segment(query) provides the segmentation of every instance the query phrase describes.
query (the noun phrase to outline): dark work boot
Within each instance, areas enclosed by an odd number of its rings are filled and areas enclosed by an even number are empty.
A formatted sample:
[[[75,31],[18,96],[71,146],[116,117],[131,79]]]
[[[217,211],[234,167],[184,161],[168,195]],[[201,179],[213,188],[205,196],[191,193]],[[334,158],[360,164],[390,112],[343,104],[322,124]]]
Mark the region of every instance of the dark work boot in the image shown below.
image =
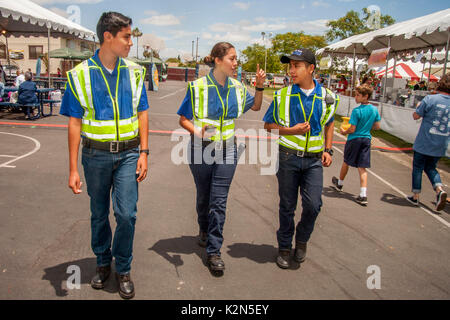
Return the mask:
[[[213,271],[222,271],[225,269],[225,265],[220,255],[216,255],[214,254],[208,256],[207,264],[210,270]]]
[[[207,233],[205,232],[200,231],[199,234],[198,241],[198,245],[201,247],[206,247],[207,243]]]
[[[134,297],[135,295],[134,287],[134,283],[132,281],[129,273],[122,275],[116,273],[117,279],[118,277],[119,287],[119,295],[124,299],[130,299]]]
[[[286,249],[280,249],[277,257],[276,262],[279,267],[283,269],[288,269],[290,266],[290,250]]]
[[[91,283],[91,287],[95,289],[100,289],[104,288],[105,283],[109,276],[111,271],[111,266],[109,265],[107,266],[97,267],[96,270],[96,275],[92,278]]]
[[[305,260],[307,248],[307,243],[298,241],[296,241],[296,247],[294,253],[294,260],[299,263],[301,263]]]

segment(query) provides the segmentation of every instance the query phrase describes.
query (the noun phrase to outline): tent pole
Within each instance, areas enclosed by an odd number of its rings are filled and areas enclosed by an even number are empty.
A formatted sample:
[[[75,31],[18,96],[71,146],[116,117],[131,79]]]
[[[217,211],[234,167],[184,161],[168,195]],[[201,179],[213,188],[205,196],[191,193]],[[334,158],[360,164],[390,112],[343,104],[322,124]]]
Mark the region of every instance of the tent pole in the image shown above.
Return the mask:
[[[444,63],[443,74],[442,76],[446,74],[447,68],[448,53],[449,49],[450,32],[450,27],[448,30],[448,36],[446,46],[446,51]]]
[[[7,61],[9,68],[8,66],[9,70],[9,77],[11,80],[11,72],[10,61],[9,48],[8,43],[8,39],[5,33],[6,45],[6,51]],[[5,80],[6,82],[6,78],[5,76]]]
[[[355,82],[355,73],[356,55],[356,44],[354,44],[353,57],[352,77],[351,89],[350,96],[352,96],[354,90]]]
[[[48,88],[52,87],[51,86],[51,78],[50,73],[51,75],[50,66],[50,25],[47,25],[48,29],[48,61]]]
[[[427,87],[428,88],[429,86],[431,74],[431,70],[432,64],[433,54],[434,48],[431,49],[430,63],[428,76]]]
[[[389,51],[386,57],[385,77],[383,87],[383,91],[382,102],[383,104],[386,96],[386,86],[388,75],[388,71],[389,55]],[[391,44],[391,39],[389,36],[388,41],[388,48],[390,48]]]
[[[393,80],[394,78],[393,82],[395,82],[396,65],[397,61],[397,57],[395,53],[394,54],[394,58],[393,73]]]

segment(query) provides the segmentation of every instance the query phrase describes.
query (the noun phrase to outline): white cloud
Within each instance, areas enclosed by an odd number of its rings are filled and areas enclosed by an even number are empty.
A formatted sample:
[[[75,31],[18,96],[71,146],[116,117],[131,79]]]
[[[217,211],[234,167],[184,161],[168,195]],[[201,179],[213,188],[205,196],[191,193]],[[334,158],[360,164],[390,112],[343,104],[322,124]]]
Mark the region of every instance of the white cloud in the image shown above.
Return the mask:
[[[243,27],[242,28],[243,30],[248,31],[256,32],[263,31],[268,31],[266,30],[275,31],[282,30],[287,28],[287,24],[283,23],[277,24],[259,23],[261,24],[255,24]]]
[[[317,7],[330,7],[330,4],[323,1],[314,1],[313,3],[312,1],[312,6]]]
[[[239,25],[235,24],[220,23],[216,23],[212,25],[208,27],[208,29],[214,32],[222,32],[237,31],[240,29]]]
[[[147,18],[140,20],[141,23],[146,24],[150,24],[160,26],[164,26],[177,25],[181,23],[179,19],[173,15],[171,14],[161,15],[157,15],[157,12],[153,11],[147,11],[148,14],[151,15],[149,18]]]
[[[32,0],[32,2],[33,2],[40,5],[49,4],[90,4],[94,4],[104,1],[102,0]]]
[[[321,19],[317,20],[289,23],[287,28],[291,30],[294,32],[304,31],[306,33],[317,35],[323,34],[327,29],[326,24],[329,21],[325,19]]]
[[[239,9],[242,10],[248,10],[250,6],[250,3],[248,2],[244,3],[246,2],[234,2],[233,5],[234,6]]]
[[[177,39],[189,37],[196,36],[199,34],[197,32],[193,32],[182,30],[170,30],[167,32],[171,34],[170,40],[171,39]]]

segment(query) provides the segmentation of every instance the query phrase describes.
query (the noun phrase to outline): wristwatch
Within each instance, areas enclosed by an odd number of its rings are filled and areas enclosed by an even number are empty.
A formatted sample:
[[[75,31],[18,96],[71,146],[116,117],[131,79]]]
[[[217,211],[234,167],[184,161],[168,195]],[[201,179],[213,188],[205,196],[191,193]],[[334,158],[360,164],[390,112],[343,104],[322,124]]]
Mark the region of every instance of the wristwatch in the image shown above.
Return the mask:
[[[255,87],[256,91],[264,91],[264,87],[260,88],[259,87]]]
[[[147,153],[145,154],[149,155],[149,149],[142,149],[141,148],[140,153]]]
[[[333,156],[333,149],[331,148],[327,149],[329,148],[325,148],[324,151],[324,152],[329,153],[330,156]]]

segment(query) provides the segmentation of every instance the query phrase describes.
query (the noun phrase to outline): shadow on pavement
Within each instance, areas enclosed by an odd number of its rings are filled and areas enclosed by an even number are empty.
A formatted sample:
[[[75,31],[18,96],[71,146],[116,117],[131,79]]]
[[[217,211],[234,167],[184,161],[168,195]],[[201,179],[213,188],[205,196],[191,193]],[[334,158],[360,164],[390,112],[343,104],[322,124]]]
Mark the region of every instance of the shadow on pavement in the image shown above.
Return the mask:
[[[181,266],[185,263],[181,258],[180,254],[195,254],[205,263],[201,253],[206,249],[200,247],[197,243],[198,237],[196,236],[182,236],[177,238],[162,239],[155,243],[152,248],[147,249],[154,251],[169,262],[174,265],[175,268]]]
[[[236,244],[229,245],[227,253],[234,258],[246,258],[260,264],[271,263],[277,268],[276,264],[276,260],[278,253],[278,248],[271,245],[264,244],[260,244],[238,243],[234,243]],[[301,265],[291,260],[291,265],[289,269],[294,270],[298,269]]]
[[[403,197],[388,193],[384,193],[380,199],[381,201],[394,205],[402,206],[407,207],[416,207],[416,206],[409,202]]]
[[[386,202],[390,204],[407,207],[418,207],[410,203],[404,198],[403,197],[387,193],[384,193],[380,200]],[[424,201],[426,202],[428,200],[420,199],[420,206],[421,206],[426,209],[433,213],[438,215],[444,212],[445,213],[449,214],[450,212],[450,205],[447,204],[445,208],[443,210],[439,211],[435,211],[435,209],[436,201],[430,201],[431,206],[425,204]]]
[[[350,193],[343,191],[339,192],[337,191],[332,187],[324,187],[322,192],[323,196],[333,198],[343,198],[355,202],[355,200],[356,196]]]
[[[55,294],[60,297],[67,296],[70,290],[63,288],[63,285],[74,272],[67,273],[68,267],[72,265],[77,266],[80,268],[81,281],[80,284],[89,284],[96,271],[96,258],[87,258],[83,259],[72,261],[55,266],[44,269],[45,274],[43,275],[42,280],[48,280],[55,290]],[[113,263],[110,277],[106,282],[105,287],[101,290],[111,293],[118,293],[118,285],[117,281],[114,276],[114,263]],[[64,287],[68,287],[65,284]]]

